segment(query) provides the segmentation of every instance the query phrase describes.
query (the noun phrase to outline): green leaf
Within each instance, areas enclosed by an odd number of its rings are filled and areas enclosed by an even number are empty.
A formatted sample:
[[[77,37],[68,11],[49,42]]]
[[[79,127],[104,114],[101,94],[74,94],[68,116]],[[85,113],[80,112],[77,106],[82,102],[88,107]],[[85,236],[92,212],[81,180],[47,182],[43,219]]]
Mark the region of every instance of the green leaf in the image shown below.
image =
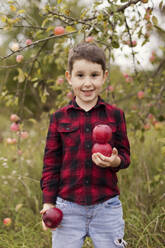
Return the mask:
[[[65,28],[67,32],[73,32],[77,30],[72,26],[66,26],[66,28]]]
[[[156,16],[153,16],[152,19],[153,24],[157,26],[158,24],[158,20]]]
[[[17,10],[17,14],[22,14],[26,12],[24,11],[26,10],[22,9],[18,11]]]
[[[45,27],[46,23],[50,20],[47,18],[45,19],[44,20],[42,23],[41,27]]]
[[[16,11],[16,7],[14,5],[10,5],[10,10],[14,12]]]
[[[160,11],[162,9],[163,5],[163,1],[161,1],[159,5]]]
[[[24,82],[25,78],[24,72],[23,72],[21,68],[17,68],[18,72],[18,78],[17,76],[18,80],[19,84],[20,83]]]

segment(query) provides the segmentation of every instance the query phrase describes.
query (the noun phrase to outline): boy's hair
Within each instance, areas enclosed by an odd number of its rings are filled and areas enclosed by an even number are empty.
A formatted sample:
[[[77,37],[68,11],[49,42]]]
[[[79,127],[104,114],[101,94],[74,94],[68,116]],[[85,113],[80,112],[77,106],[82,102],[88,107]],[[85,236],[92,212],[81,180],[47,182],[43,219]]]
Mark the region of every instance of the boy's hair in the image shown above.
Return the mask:
[[[91,62],[100,64],[102,67],[104,73],[106,69],[106,57],[104,52],[102,48],[98,47],[95,43],[83,42],[82,42],[78,44],[78,45],[71,49],[70,50],[68,58],[68,69],[70,73],[71,74],[73,67],[74,62],[77,60],[83,59],[87,60]]]

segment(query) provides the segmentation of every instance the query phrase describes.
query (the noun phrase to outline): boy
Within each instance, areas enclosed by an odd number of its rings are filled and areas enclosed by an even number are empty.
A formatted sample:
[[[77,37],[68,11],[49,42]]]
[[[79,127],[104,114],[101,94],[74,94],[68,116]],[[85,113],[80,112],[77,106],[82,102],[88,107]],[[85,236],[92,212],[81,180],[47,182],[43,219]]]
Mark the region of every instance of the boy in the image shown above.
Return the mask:
[[[72,87],[75,97],[68,105],[55,112],[51,117],[45,150],[43,172],[41,180],[41,188],[43,192],[43,207],[41,214],[55,205],[63,211],[63,219],[60,226],[52,231],[52,248],[81,248],[86,236],[90,236],[93,242],[95,248],[106,248],[125,247],[126,243],[123,239],[124,233],[124,222],[122,214],[122,207],[119,198],[119,190],[117,186],[117,179],[116,172],[129,166],[130,160],[130,151],[129,142],[127,136],[125,120],[123,111],[103,101],[99,96],[108,73],[106,70],[106,59],[103,50],[93,43],[80,43],[75,48],[70,51],[68,62],[68,70],[66,74],[67,81]],[[112,157],[106,157],[100,153],[91,154],[93,142],[92,139],[92,130],[98,124],[106,124],[111,127],[113,134],[110,143],[113,148]],[[43,228],[46,229],[46,227],[43,222]]]

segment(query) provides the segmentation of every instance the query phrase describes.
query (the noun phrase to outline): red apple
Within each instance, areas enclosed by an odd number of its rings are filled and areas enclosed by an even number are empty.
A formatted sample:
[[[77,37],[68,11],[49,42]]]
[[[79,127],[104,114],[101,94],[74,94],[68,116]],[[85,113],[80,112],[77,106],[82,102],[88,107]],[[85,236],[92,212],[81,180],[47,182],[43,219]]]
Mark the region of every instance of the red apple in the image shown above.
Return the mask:
[[[53,33],[54,31],[54,35],[61,35],[65,33],[65,31],[64,27],[60,26],[58,26],[54,29]]]
[[[73,98],[73,94],[70,90],[70,92],[68,92],[66,96],[67,96],[68,99],[72,99]]]
[[[15,132],[19,131],[20,128],[18,124],[14,122],[14,123],[11,124],[10,129],[10,130]]]
[[[55,208],[51,208],[46,211],[43,215],[43,217],[42,217],[44,222],[47,227],[51,228],[55,228],[59,225],[62,220],[63,216],[63,212],[58,208],[54,207]]]
[[[32,40],[31,39],[27,39],[25,43],[27,44],[25,45],[31,45],[32,44]]]
[[[112,135],[112,129],[110,128],[111,127],[105,124],[100,124],[94,127],[92,135],[93,139],[94,142],[99,143],[105,144],[106,143],[111,139]]]
[[[144,91],[139,91],[137,94],[138,98],[140,99],[144,98]]]
[[[103,144],[95,143],[92,148],[92,154],[94,153],[98,153],[98,152],[104,155],[105,156],[106,156],[110,157],[112,153],[112,149],[111,145],[107,143],[105,144]]]
[[[22,131],[21,134],[21,138],[25,139],[29,137],[29,135],[27,131]]]
[[[57,85],[62,85],[64,82],[64,78],[63,77],[59,77],[57,80]]]
[[[15,114],[11,114],[10,119],[12,122],[18,122],[20,120],[19,116]]]
[[[23,55],[19,54],[21,55],[17,55],[16,60],[17,63],[20,63],[23,59],[24,58]]]
[[[94,37],[90,36],[86,38],[85,41],[88,42],[93,42],[94,41]]]
[[[12,218],[7,218],[9,217],[5,218],[4,217],[3,224],[7,226],[11,225],[12,220],[10,219]]]

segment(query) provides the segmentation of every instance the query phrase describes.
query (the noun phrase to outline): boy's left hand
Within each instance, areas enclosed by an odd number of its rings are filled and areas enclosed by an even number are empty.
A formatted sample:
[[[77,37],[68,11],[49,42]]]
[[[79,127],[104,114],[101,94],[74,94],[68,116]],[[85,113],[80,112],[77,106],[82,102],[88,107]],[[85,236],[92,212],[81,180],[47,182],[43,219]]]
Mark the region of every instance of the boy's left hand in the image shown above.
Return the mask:
[[[102,155],[104,154],[98,153],[94,153],[92,156],[92,161],[97,165],[101,167],[118,167],[120,165],[121,161],[120,157],[118,155],[118,150],[115,148],[113,148],[112,153],[113,154],[109,157]]]

